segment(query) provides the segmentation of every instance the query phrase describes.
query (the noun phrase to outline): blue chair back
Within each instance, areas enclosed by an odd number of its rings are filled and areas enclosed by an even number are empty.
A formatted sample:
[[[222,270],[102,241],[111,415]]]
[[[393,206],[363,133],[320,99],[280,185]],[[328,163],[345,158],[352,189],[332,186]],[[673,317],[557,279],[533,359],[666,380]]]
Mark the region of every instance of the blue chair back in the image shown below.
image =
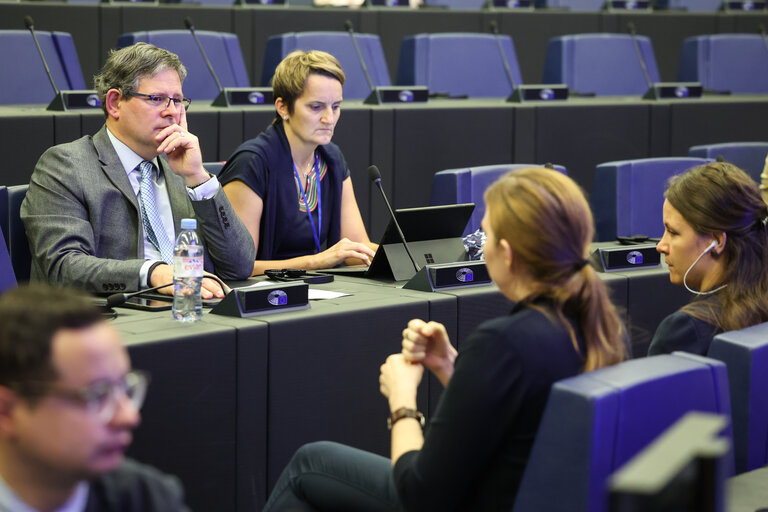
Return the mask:
[[[732,410],[734,445],[736,472],[741,473],[765,466],[768,462],[768,384],[768,322],[740,330],[721,333],[714,338],[708,352],[709,357],[723,361],[727,366]]]
[[[466,95],[470,97],[508,97],[513,89],[507,76],[497,41],[493,35],[476,33],[437,33],[433,34],[420,34],[404,38],[401,47],[397,81],[398,85],[426,85],[432,93],[447,93],[451,95]],[[512,76],[516,84],[523,84],[512,38],[505,34],[499,37],[511,70]]]
[[[616,34],[599,33],[568,35],[551,39],[547,48],[543,78],[543,83],[564,83],[571,89],[583,94],[588,93],[599,96],[608,95],[643,95],[648,89],[648,83],[643,73],[638,54],[631,36],[627,34]],[[637,36],[637,41],[644,59],[651,82],[659,82],[659,73],[650,39],[645,36]]]
[[[343,93],[345,99],[365,99],[371,92],[349,32],[318,32],[293,32],[271,36],[267,41],[262,72],[262,85],[269,85],[277,65],[290,53],[295,50],[320,50],[329,53],[338,59],[346,76]],[[357,42],[374,86],[390,86],[391,82],[383,50],[379,36],[374,34],[356,34]]]
[[[718,11],[724,0],[656,0],[655,7],[657,9],[684,10],[691,12],[713,12]]]
[[[8,236],[7,243],[13,268],[15,272],[16,279],[20,282],[25,282],[29,281],[31,268],[31,255],[24,225],[20,217],[20,208],[28,189],[28,184],[8,187],[8,226],[7,230]]]
[[[547,8],[566,9],[572,11],[592,11],[592,12],[601,10],[606,0],[537,0],[535,4],[536,8]]]
[[[743,93],[768,93],[768,50],[762,37],[758,34],[719,34],[692,37],[686,38],[683,42],[678,71],[678,81],[698,81],[707,89],[729,91],[734,94]]]
[[[26,30],[0,30],[0,46],[3,50],[0,54],[0,67],[3,71],[0,75],[0,104],[48,104],[54,97],[54,93],[31,34]],[[36,31],[41,48],[50,68],[51,74],[58,89],[62,90],[85,89],[86,87],[79,61],[71,35],[63,32],[54,32]]]
[[[223,162],[204,162],[203,165],[206,170],[212,174],[218,176],[223,167],[226,163],[225,161]]]
[[[677,352],[676,353],[631,360],[558,382],[552,388],[524,474],[513,511],[584,512],[604,512],[608,510],[606,480],[610,475],[689,411],[701,411],[730,416],[727,373],[724,363],[699,356]],[[730,440],[732,433],[730,425],[722,434]],[[733,458],[730,454],[728,473],[732,474]]]
[[[670,157],[617,161],[604,163],[597,166],[590,196],[590,203],[596,224],[596,236],[598,241],[612,241],[618,236],[645,235],[652,237],[661,237],[664,231],[662,209],[664,201],[664,193],[669,178],[692,167],[710,162],[711,159],[680,157]]]
[[[6,186],[0,186],[0,226],[2,229],[0,244],[0,294],[8,289],[16,286],[15,273],[10,259],[9,248],[7,243],[8,237],[8,191]]]
[[[734,142],[730,143],[724,143],[694,146],[690,148],[688,154],[692,157],[715,159],[721,155],[726,161],[735,165],[745,171],[755,182],[759,184],[761,180],[760,176],[765,166],[766,157],[768,156],[768,142]]]
[[[219,90],[192,35],[186,30],[157,30],[155,31],[142,31],[123,34],[118,39],[117,48],[122,48],[138,42],[147,42],[177,54],[189,73],[183,85],[184,95],[193,100],[212,100],[219,94]],[[223,87],[246,87],[250,85],[237,35],[229,33],[197,30],[196,33]]]
[[[430,205],[440,205],[470,203],[475,203],[475,208],[463,235],[475,232],[480,226],[485,211],[484,194],[486,189],[501,176],[512,170],[530,167],[542,167],[538,164],[499,164],[464,168],[450,169],[437,172],[433,178]],[[556,164],[555,169],[567,175],[565,167]]]

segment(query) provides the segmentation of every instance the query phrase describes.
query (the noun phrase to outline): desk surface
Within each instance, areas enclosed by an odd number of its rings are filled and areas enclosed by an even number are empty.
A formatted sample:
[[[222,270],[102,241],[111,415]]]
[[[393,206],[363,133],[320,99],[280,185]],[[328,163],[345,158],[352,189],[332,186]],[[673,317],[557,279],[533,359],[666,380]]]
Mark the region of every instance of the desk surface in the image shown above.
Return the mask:
[[[289,311],[242,319],[215,315],[206,310],[202,322],[188,326],[174,322],[169,312],[151,313],[122,309],[114,323],[123,335],[135,367],[151,371],[153,378],[131,455],[181,477],[194,510],[257,510],[262,506],[271,487],[296,449],[307,442],[326,438],[385,455],[389,452],[389,437],[384,424],[387,412],[386,401],[378,394],[378,368],[388,355],[400,351],[400,334],[409,319],[416,317],[443,322],[456,346],[483,320],[508,313],[512,304],[493,285],[455,289],[432,293],[404,290],[387,283],[337,276],[335,282],[316,286],[323,289],[353,293],[333,300],[313,301],[309,310]],[[636,279],[658,291],[672,288],[663,269],[620,274],[601,274],[621,308],[629,304],[628,320],[652,332],[650,310],[661,318],[672,311],[659,311],[665,306],[675,309],[680,305],[661,304],[653,295],[637,295]],[[423,381],[418,398],[420,409],[432,413],[443,389],[433,377]],[[644,310],[646,317],[632,316],[634,307]]]

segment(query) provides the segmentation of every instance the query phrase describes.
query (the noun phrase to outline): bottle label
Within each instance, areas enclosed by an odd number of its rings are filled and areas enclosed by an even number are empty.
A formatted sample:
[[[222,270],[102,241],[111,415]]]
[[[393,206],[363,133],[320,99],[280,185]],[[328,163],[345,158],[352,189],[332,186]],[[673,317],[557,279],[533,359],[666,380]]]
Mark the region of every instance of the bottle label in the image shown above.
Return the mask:
[[[199,277],[203,275],[203,259],[200,257],[192,257],[176,256],[174,259],[174,277]]]

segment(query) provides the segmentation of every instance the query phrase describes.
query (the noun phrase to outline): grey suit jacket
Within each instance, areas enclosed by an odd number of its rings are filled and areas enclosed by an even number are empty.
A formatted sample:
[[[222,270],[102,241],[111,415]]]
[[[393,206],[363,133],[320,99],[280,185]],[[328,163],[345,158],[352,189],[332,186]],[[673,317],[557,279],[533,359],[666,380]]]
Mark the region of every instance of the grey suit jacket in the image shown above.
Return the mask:
[[[140,289],[139,277],[144,258],[144,235],[137,198],[104,126],[96,134],[50,148],[40,158],[31,178],[29,189],[21,207],[21,217],[26,229],[32,256],[31,279],[69,285],[92,292],[132,291]],[[205,248],[205,269],[224,279],[245,279],[252,273],[255,248],[250,234],[235,213],[221,188],[210,200],[190,201],[183,179],[172,172],[164,156],[158,159],[166,182],[176,232],[180,231],[180,219],[185,218],[198,218],[198,231]]]

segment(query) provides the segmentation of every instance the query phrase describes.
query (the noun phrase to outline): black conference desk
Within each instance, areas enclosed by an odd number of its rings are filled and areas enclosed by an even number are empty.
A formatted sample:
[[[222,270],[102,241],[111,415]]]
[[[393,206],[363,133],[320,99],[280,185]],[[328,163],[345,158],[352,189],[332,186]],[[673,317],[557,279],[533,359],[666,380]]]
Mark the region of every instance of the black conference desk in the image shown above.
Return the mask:
[[[385,205],[368,181],[366,168],[375,163],[382,172],[383,184],[395,208],[402,208],[428,205],[434,173],[443,169],[509,162],[538,163],[552,162],[566,166],[570,175],[587,191],[591,190],[595,166],[602,162],[635,158],[686,155],[689,147],[698,144],[733,141],[767,140],[768,96],[718,96],[686,101],[644,101],[633,98],[574,98],[566,102],[541,104],[512,104],[496,99],[435,100],[425,104],[368,106],[358,101],[345,102],[334,140],[341,147],[350,166],[357,199],[365,222],[374,240],[382,234],[388,220]],[[39,106],[17,107],[0,107],[0,152],[4,159],[0,174],[0,185],[27,184],[38,158],[48,147],[96,132],[104,122],[101,111],[50,113]],[[200,137],[204,160],[225,160],[241,141],[255,136],[268,125],[274,114],[273,107],[214,108],[201,102],[194,102],[189,114],[190,130]]]
[[[492,285],[428,293],[397,288],[390,284],[338,276],[335,282],[317,287],[353,293],[348,297],[312,302],[310,309],[258,316],[244,319],[205,314],[203,322],[192,327],[173,322],[169,312],[149,313],[121,309],[115,324],[123,334],[135,367],[149,370],[154,375],[131,455],[181,477],[194,510],[258,510],[283,468],[298,447],[313,440],[333,440],[384,455],[389,454],[389,437],[384,424],[388,407],[378,391],[378,368],[388,355],[400,351],[400,334],[407,321],[415,317],[443,322],[457,346],[481,321],[508,313],[512,304]],[[658,321],[679,306],[677,288],[669,284],[666,271],[657,269],[602,275],[620,309],[626,311],[634,346],[643,348]],[[433,377],[420,387],[418,403],[427,414],[433,412],[442,389]]]

